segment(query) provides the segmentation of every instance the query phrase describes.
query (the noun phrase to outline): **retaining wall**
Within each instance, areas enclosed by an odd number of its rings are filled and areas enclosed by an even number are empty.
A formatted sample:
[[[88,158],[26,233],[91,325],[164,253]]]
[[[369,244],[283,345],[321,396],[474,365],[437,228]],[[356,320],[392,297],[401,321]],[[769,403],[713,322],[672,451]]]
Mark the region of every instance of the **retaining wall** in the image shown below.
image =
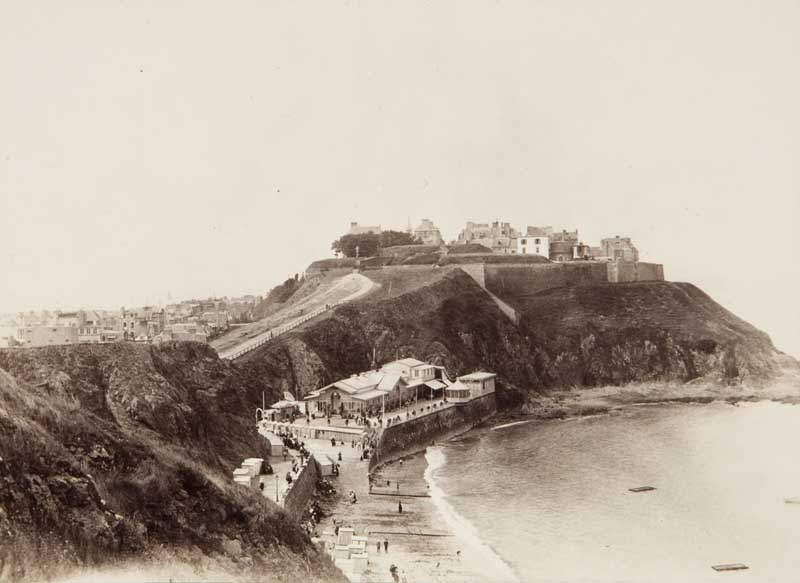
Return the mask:
[[[501,297],[523,295],[558,287],[604,283],[608,281],[607,264],[602,262],[570,262],[564,263],[504,265],[485,265],[485,287]]]
[[[664,281],[663,265],[659,264],[639,262],[629,262],[618,261],[607,263],[608,281],[614,283],[645,281]]]
[[[375,450],[372,454],[369,465],[370,472],[380,465],[399,458],[425,449],[432,441],[447,439],[467,431],[489,418],[496,412],[495,394],[491,393],[460,406],[449,407],[422,417],[382,429]]]
[[[638,270],[638,277],[637,281],[663,281],[665,280],[663,264],[637,262]]]
[[[318,464],[312,454],[306,465],[302,470],[285,497],[283,503],[284,508],[294,520],[301,520],[303,513],[316,490],[316,484],[320,477],[321,473]]]
[[[465,263],[457,266],[471,276],[481,287],[486,288],[486,275],[485,264],[481,263],[475,263],[469,264]]]

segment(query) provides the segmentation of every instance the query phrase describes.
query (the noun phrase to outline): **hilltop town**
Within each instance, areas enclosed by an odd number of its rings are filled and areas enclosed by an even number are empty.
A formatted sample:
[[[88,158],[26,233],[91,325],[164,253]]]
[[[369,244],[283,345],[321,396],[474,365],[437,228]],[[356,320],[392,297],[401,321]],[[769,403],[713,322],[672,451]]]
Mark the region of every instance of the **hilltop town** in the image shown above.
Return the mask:
[[[557,262],[587,260],[609,261],[616,260],[635,262],[639,260],[639,252],[629,237],[614,236],[601,239],[599,246],[588,245],[580,239],[578,230],[556,230],[550,226],[528,226],[524,229],[516,229],[510,222],[496,221],[484,223],[467,222],[456,238],[446,244],[439,228],[430,219],[424,218],[414,230],[409,225],[404,232],[412,238],[411,244],[452,247],[458,252],[463,252],[466,246],[470,246],[469,251],[475,253],[489,253],[505,255],[535,255]],[[352,222],[346,236],[359,237],[366,235],[380,236],[385,231],[379,226],[361,226],[356,222]]]

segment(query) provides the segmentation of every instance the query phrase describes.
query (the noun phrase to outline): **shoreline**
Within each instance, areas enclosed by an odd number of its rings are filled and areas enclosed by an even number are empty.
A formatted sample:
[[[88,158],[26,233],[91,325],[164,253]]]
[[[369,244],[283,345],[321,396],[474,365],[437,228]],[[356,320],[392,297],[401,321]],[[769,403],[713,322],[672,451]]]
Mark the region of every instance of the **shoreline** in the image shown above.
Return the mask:
[[[369,470],[364,463],[359,467],[342,467],[349,475],[336,486],[340,491],[324,522],[325,530],[333,530],[331,517],[346,518],[352,526],[369,537],[370,569],[363,575],[344,574],[353,583],[375,583],[391,580],[388,569],[394,563],[410,583],[425,581],[473,581],[496,580],[501,564],[507,568],[505,581],[519,581],[512,567],[479,536],[470,523],[446,502],[447,495],[436,484],[434,472],[445,463],[444,452],[436,446],[420,444]],[[514,425],[608,414],[630,407],[648,405],[729,403],[769,401],[790,405],[800,404],[800,376],[791,374],[768,386],[719,386],[707,383],[684,384],[672,383],[640,383],[633,385],[561,390],[546,396],[534,396],[516,411],[499,411],[490,420],[467,430],[450,434],[436,441],[441,444],[475,429],[491,430]],[[345,495],[352,485],[361,482],[358,504],[350,506]],[[376,552],[375,543],[386,538],[390,541],[389,554]],[[404,527],[410,532],[435,531],[435,536],[406,535],[398,534]],[[403,516],[396,511],[399,499],[404,503]]]
[[[495,418],[505,422],[547,420],[605,414],[631,406],[663,404],[706,404],[714,402],[724,402],[734,405],[740,402],[771,401],[791,405],[800,404],[800,374],[783,375],[772,384],[763,386],[743,385],[726,386],[707,383],[689,383],[685,384],[653,382],[591,388],[564,389],[545,396],[533,396],[516,411],[499,412]]]

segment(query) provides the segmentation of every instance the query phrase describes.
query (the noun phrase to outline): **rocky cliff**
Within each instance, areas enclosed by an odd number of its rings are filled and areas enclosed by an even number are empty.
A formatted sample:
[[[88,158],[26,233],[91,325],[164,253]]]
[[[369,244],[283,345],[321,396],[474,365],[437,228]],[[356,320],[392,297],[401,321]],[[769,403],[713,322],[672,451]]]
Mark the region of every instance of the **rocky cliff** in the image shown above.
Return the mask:
[[[268,500],[231,483],[230,471],[245,457],[263,453],[263,443],[254,430],[254,412],[264,390],[272,401],[280,396],[250,372],[220,360],[209,347],[197,344],[167,345],[160,349],[127,344],[0,350],[0,472],[0,580],[41,580],[66,574],[74,567],[134,561],[138,564],[178,563],[221,577],[263,578],[267,572],[276,578],[337,579],[338,574],[288,515]]]
[[[702,378],[716,383],[765,382],[779,373],[778,354],[767,335],[727,311],[692,284],[665,282],[573,285],[520,296],[507,294],[500,297],[515,307],[521,316],[517,326],[501,314],[493,301],[469,276],[457,269],[397,297],[365,300],[335,309],[333,316],[307,324],[285,339],[248,354],[238,366],[262,370],[283,387],[301,395],[324,384],[399,357],[411,356],[446,366],[452,376],[480,368],[499,373],[499,406],[506,407],[521,403],[531,395],[569,386],[592,386],[654,380],[687,381]]]

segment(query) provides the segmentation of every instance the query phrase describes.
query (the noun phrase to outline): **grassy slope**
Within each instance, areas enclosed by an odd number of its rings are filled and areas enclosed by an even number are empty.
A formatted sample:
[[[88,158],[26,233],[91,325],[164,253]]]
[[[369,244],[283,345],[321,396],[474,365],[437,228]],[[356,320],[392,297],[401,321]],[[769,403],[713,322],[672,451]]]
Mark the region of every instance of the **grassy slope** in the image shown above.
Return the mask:
[[[188,345],[158,350],[136,345],[57,347],[36,350],[0,351],[0,367],[18,372],[20,379],[0,369],[0,579],[41,580],[68,572],[77,566],[132,561],[139,563],[170,561],[234,577],[271,575],[312,580],[337,580],[340,576],[312,546],[297,524],[272,502],[232,483],[228,471],[244,457],[259,454],[263,447],[250,422],[252,411],[247,387],[256,388],[246,374],[219,360],[205,347]],[[243,554],[231,553],[226,541],[238,541]]]

